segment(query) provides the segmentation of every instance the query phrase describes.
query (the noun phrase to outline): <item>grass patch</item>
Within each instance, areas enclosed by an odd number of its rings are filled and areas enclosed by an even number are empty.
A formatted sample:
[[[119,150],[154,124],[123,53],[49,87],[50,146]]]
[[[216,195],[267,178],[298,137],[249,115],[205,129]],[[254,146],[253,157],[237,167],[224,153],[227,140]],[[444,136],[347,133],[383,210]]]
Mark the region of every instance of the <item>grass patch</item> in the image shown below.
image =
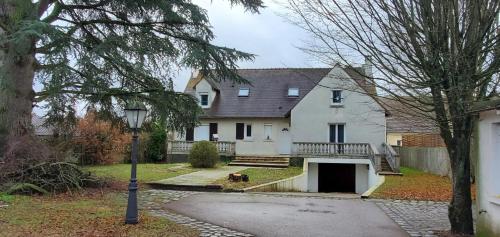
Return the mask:
[[[302,173],[302,167],[289,167],[284,169],[268,168],[250,168],[240,171],[239,173],[249,175],[249,182],[231,182],[226,178],[220,179],[215,182],[215,184],[222,184],[224,187],[224,189],[241,189],[258,185],[279,180],[291,177],[296,176]]]
[[[414,200],[448,201],[450,201],[452,196],[452,190],[451,181],[448,177],[444,177],[423,172],[419,170],[405,167],[401,167],[401,172],[404,176],[385,176],[385,182],[370,196],[373,198],[391,199]],[[473,199],[475,194],[475,188],[473,185],[472,189]]]
[[[148,182],[160,180],[169,178],[193,172],[200,170],[191,167],[190,165],[185,163],[179,164],[137,164],[137,177],[139,182]],[[110,178],[116,181],[128,182],[130,178],[131,166],[130,164],[115,164],[113,165],[86,166],[85,169],[93,173],[99,177]]]
[[[200,235],[197,231],[177,224],[166,219],[150,216],[144,211],[140,212],[139,225],[124,225],[124,218],[126,203],[126,196],[115,193],[107,193],[103,194],[96,190],[97,195],[69,195],[65,194],[56,196],[30,197],[24,196],[14,196],[7,207],[0,208],[0,227],[2,236],[183,236],[188,237]]]

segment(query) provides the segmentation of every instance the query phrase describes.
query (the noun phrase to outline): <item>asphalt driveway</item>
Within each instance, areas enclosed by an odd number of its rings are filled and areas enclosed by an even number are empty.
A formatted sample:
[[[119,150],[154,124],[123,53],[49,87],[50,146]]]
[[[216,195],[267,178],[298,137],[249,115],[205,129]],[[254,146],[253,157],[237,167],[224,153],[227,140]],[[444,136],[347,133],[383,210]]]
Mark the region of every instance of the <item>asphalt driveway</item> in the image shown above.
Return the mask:
[[[288,237],[312,236],[316,237],[329,236],[339,237],[348,236],[392,237],[407,236],[409,235],[379,209],[374,203],[357,199],[331,199],[304,197],[282,197],[257,194],[225,193],[203,193],[187,197],[178,201],[167,203],[166,207],[176,212],[199,220],[262,237]]]

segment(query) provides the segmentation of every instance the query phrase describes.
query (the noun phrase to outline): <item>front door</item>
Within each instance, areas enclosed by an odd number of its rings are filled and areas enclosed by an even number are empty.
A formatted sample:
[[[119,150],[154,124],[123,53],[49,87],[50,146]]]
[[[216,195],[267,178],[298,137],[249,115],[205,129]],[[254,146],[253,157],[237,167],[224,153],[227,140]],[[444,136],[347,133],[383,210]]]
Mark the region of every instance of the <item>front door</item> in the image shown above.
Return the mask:
[[[210,140],[209,139],[209,134],[210,128],[209,130],[209,125],[201,125],[197,127],[195,127],[194,132],[194,141]]]
[[[291,137],[289,129],[291,128],[285,127],[287,128],[282,128],[280,132],[279,142],[279,153],[283,155],[287,155],[291,154]]]

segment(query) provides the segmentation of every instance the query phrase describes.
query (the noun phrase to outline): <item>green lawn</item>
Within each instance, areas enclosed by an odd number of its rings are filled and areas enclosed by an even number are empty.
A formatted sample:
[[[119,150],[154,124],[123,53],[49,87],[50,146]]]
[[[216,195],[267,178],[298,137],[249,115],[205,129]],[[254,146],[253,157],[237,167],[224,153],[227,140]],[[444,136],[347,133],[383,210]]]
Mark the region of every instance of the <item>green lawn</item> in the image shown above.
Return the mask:
[[[140,212],[139,225],[124,225],[124,219],[126,200],[125,196],[115,193],[102,193],[97,190],[84,193],[62,194],[61,195],[36,197],[0,195],[0,203],[8,207],[0,207],[0,236],[184,236],[188,237],[200,235],[197,231],[177,224],[166,219],[151,216],[144,212]]]
[[[450,201],[452,193],[450,178],[431,174],[415,169],[405,167],[401,167],[401,172],[404,176],[385,176],[385,182],[370,196],[371,198],[394,199],[419,200],[446,201]],[[473,197],[474,199],[475,188],[473,185],[472,189]]]
[[[200,170],[198,169],[192,168],[189,164],[185,163],[178,164],[138,164],[137,169],[137,174],[138,182],[149,182],[158,180],[165,179],[189,173]],[[84,168],[93,173],[99,177],[111,178],[117,181],[121,181],[126,182],[130,179],[131,164],[116,164],[112,165],[88,166]]]
[[[240,171],[239,173],[249,175],[249,182],[231,182],[226,178],[220,179],[215,182],[215,184],[222,184],[224,187],[224,189],[241,189],[258,185],[284,179],[291,177],[296,176],[302,173],[302,167],[289,167],[284,169],[268,168],[250,168]]]

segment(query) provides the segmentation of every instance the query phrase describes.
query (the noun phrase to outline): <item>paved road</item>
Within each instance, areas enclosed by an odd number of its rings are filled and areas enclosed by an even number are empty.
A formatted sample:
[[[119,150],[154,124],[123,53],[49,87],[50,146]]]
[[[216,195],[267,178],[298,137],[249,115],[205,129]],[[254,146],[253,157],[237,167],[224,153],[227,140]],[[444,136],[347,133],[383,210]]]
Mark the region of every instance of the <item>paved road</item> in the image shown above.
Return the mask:
[[[390,237],[409,236],[403,230],[372,202],[355,199],[348,200],[342,199],[331,199],[300,197],[280,197],[256,194],[203,193],[190,196],[178,201],[167,203],[166,207],[176,212],[210,223],[262,237],[289,237],[312,236],[317,237],[328,236],[341,237],[346,236],[360,237],[364,236],[375,237]]]

